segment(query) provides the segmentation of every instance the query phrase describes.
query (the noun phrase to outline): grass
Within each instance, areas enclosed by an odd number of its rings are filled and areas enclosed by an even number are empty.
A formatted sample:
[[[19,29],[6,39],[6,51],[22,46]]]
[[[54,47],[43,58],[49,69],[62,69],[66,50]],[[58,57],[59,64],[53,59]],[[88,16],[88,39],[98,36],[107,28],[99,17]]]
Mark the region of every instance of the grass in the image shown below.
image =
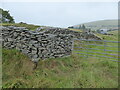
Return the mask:
[[[19,88],[23,87],[21,88],[107,88],[105,87],[113,88],[117,87],[118,83],[117,84],[118,72],[117,73],[118,66],[116,62],[112,62],[105,60],[104,62],[103,60],[99,58],[99,59],[91,57],[89,58],[81,57],[77,55],[73,55],[68,57],[51,59],[43,60],[40,61],[38,66],[36,70],[34,70],[32,69],[34,65],[33,64],[29,59],[18,51],[14,50],[9,50],[3,49],[3,88],[15,88],[15,87]]]
[[[118,62],[109,61],[109,59],[108,58],[94,57],[88,56],[88,59],[87,57],[83,57],[83,55],[77,54],[74,53],[77,52],[82,52],[80,51],[73,51],[72,55],[67,57],[59,58],[53,58],[39,61],[37,69],[33,70],[34,65],[27,56],[26,56],[17,50],[13,49],[7,49],[3,48],[2,52],[2,56],[3,62],[2,61],[3,79],[3,83],[2,87],[5,88],[117,88],[118,86]],[[103,35],[97,34],[106,40],[118,40],[118,37],[117,32],[110,32],[115,34],[111,36],[107,35]],[[92,46],[86,46],[87,42],[82,42],[85,43],[81,46],[84,47],[96,48],[100,48],[102,49],[104,47],[90,45]],[[75,46],[79,46],[80,41],[75,41]],[[103,43],[94,42],[90,42],[88,43],[95,44],[95,43],[98,44],[103,45]],[[118,45],[116,44],[108,44],[111,45]],[[113,48],[109,48],[107,49],[112,49],[113,51]],[[104,51],[100,51],[98,52],[102,52]],[[95,53],[95,55],[99,55],[97,54]],[[95,51],[93,50],[92,50],[93,52]],[[84,50],[83,53],[85,53]]]
[[[30,30],[34,30],[38,28],[39,27],[41,26],[37,25],[30,24],[22,23],[3,23],[0,25],[5,26],[12,26],[21,27],[25,27]]]
[[[81,32],[83,31],[79,29],[69,28],[69,30],[80,32]]]
[[[87,54],[92,54],[91,56],[95,56],[96,55],[96,56],[105,56],[105,57],[101,57],[101,58],[103,58],[103,60],[117,60],[118,57],[118,43],[106,42],[103,41],[102,43],[101,41],[79,41],[79,40],[77,40],[75,42],[74,50],[73,53],[83,53],[83,54],[86,54],[85,56],[87,56]],[[110,33],[113,33],[113,35],[101,35],[101,34],[98,34],[98,36],[100,36],[101,37],[104,38],[103,40],[105,40],[105,41],[118,41],[118,34],[117,31],[111,32]],[[108,58],[105,58],[105,57],[112,57],[109,59]],[[78,48],[78,47],[82,47],[82,48]],[[110,50],[113,50],[113,51],[110,51]],[[97,45],[99,45],[98,47]],[[100,58],[100,57],[97,57]],[[116,58],[116,59],[113,58]],[[106,54],[107,53],[107,54]],[[114,54],[114,55],[113,54]]]
[[[94,21],[86,23],[83,23],[86,27],[91,28],[93,30],[95,30],[103,28],[114,29],[118,27],[118,20],[116,19],[111,20],[113,19],[109,20],[102,20]],[[78,27],[79,27],[80,23],[79,25],[74,25]],[[81,25],[82,25],[82,24],[81,23]]]

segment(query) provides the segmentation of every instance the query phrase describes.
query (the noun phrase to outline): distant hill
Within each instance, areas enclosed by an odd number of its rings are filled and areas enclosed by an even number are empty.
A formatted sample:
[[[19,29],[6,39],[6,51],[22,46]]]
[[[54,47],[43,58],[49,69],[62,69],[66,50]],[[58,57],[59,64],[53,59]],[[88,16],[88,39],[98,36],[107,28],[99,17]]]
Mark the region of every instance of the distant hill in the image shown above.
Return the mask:
[[[84,24],[87,28],[91,28],[92,30],[103,29],[101,28],[108,29],[117,29],[118,25],[118,20],[116,19],[112,20],[102,20],[96,21],[85,23],[84,23],[77,25],[72,26],[75,28],[79,28],[79,26]]]

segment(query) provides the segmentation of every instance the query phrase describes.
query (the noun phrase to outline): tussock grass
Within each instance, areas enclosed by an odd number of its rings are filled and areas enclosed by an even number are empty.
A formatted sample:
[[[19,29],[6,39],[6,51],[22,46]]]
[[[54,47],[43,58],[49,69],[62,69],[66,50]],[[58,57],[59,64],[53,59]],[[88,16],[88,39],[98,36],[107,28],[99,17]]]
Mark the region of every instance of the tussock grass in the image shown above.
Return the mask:
[[[33,64],[26,56],[22,54],[18,51],[14,50],[8,50],[4,49],[3,52],[3,88],[15,88],[15,87],[19,88],[23,87],[21,88],[109,88],[113,88],[117,87],[118,83],[117,81],[118,77],[118,64],[115,62],[113,62],[106,60],[104,62],[102,58],[93,57],[85,58],[87,57],[82,57],[79,55],[73,54],[72,56],[61,58],[54,58],[40,61],[36,70],[33,70],[34,65]]]
[[[88,56],[89,57],[83,57],[83,55],[79,54],[75,54],[74,51],[71,56],[67,57],[59,58],[53,58],[39,61],[38,66],[34,71],[33,69],[34,65],[33,62],[31,62],[29,58],[17,50],[13,49],[7,49],[3,48],[2,52],[2,56],[3,62],[2,61],[3,75],[3,88],[117,88],[118,86],[118,62],[109,61],[107,58],[96,57],[92,57]],[[115,34],[112,36],[103,35],[99,35],[99,36],[104,37],[105,40],[117,40],[117,33],[113,33]],[[88,47],[92,48],[100,48],[102,49],[104,47],[91,46]],[[75,46],[79,46],[80,41],[76,41],[75,44]],[[89,42],[89,43],[93,44],[94,43],[102,45],[104,43]],[[85,45],[87,42],[82,42],[85,43],[81,46],[83,47],[87,47],[89,46]],[[113,51],[113,47],[108,49],[112,49]],[[95,51],[93,50],[92,50],[93,52]],[[114,45],[116,44],[111,44]]]

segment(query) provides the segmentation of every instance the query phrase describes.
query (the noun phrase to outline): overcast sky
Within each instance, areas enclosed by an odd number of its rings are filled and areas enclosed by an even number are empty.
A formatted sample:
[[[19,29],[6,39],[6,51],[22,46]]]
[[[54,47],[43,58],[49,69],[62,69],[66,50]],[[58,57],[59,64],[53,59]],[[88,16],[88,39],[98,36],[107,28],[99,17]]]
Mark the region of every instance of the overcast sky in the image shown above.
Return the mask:
[[[14,18],[16,23],[20,22],[24,22],[32,24],[42,25],[47,26],[64,27],[67,27],[73,25],[84,23],[92,21],[108,19],[117,19],[118,17],[118,3],[116,2],[73,2],[60,2],[62,3],[54,2],[40,2],[36,3],[36,2],[27,3],[23,2],[24,3],[12,2],[5,2],[4,4],[3,2],[1,7],[6,10],[9,10],[11,14]]]

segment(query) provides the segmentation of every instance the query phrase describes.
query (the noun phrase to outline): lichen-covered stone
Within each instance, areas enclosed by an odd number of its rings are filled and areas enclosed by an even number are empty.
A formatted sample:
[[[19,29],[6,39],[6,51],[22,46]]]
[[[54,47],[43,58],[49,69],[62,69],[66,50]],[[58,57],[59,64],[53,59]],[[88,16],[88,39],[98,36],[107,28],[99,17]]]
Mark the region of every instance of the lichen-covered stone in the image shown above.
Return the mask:
[[[56,34],[50,34],[42,32],[32,31],[29,30],[23,27],[19,27],[9,26],[8,27],[0,27],[1,28],[2,28],[2,40],[3,38],[2,45],[5,49],[6,48],[10,49],[15,48],[19,50],[30,58],[33,62],[37,62],[41,59],[49,58],[53,58],[65,56],[70,55],[72,50],[68,50],[68,49],[72,49],[73,38],[72,35]]]

